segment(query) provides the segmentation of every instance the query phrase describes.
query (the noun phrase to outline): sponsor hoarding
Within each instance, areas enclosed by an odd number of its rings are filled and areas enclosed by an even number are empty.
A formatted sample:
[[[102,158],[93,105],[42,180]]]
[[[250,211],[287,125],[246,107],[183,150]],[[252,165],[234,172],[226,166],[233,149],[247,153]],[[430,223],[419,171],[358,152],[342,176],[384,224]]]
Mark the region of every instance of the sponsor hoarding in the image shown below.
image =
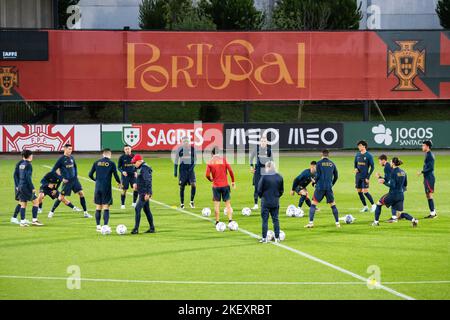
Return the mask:
[[[94,125],[8,125],[0,126],[0,148],[1,152],[20,152],[25,149],[27,149],[38,152],[54,152],[61,151],[64,145],[68,143],[73,145],[75,151],[99,151],[101,147],[100,141],[100,124]]]
[[[391,122],[348,122],[344,123],[344,148],[355,148],[358,140],[366,140],[371,148],[394,149],[420,149],[424,140],[432,140],[434,148],[450,148],[450,121],[393,121]]]

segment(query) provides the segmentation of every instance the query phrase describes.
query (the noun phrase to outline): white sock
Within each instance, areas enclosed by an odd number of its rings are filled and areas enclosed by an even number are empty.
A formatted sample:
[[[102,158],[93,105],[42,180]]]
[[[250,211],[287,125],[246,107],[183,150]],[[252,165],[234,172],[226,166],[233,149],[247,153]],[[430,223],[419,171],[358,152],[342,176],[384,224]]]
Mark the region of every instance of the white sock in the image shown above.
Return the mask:
[[[395,220],[397,219],[397,216],[392,216],[392,219]]]

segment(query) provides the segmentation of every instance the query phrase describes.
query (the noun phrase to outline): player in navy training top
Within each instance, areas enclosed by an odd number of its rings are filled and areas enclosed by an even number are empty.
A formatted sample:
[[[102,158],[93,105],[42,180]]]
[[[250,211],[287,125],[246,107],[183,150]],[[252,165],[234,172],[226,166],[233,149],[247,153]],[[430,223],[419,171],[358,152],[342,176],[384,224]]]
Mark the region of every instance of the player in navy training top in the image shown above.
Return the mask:
[[[136,204],[138,196],[137,188],[136,183],[136,179],[137,175],[135,166],[131,162],[134,156],[131,146],[125,144],[124,149],[124,154],[121,155],[118,161],[118,169],[121,174],[122,185],[121,204],[121,209],[125,209],[125,203],[127,192],[130,186],[133,190],[133,198],[132,207],[136,207]]]
[[[258,209],[258,185],[259,181],[264,173],[265,168],[265,164],[269,161],[273,161],[273,157],[271,148],[268,144],[267,136],[263,135],[260,139],[259,144],[254,147],[250,154],[250,164],[251,170],[253,177],[252,183],[254,187],[254,206],[252,207],[253,211]]]
[[[338,209],[337,209],[332,188],[338,179],[338,172],[336,166],[329,158],[329,151],[325,149],[322,153],[322,159],[317,162],[316,169],[316,181],[315,190],[311,207],[309,213],[309,222],[304,228],[314,228],[314,216],[316,209],[317,204],[325,197],[332,210],[333,215],[335,219],[336,227],[340,228]]]
[[[363,205],[361,212],[365,212],[369,211],[365,198],[366,197],[371,204],[371,212],[374,212],[376,208],[374,201],[369,191],[369,181],[370,177],[374,170],[374,162],[373,157],[367,150],[368,145],[366,141],[362,140],[356,144],[359,150],[356,155],[354,161],[355,183],[355,187],[361,201]]]
[[[175,151],[174,168],[174,177],[178,177],[178,182],[180,190],[180,208],[184,210],[184,194],[186,185],[190,185],[191,189],[190,202],[190,207],[195,208],[194,200],[196,192],[196,184],[195,167],[197,159],[195,147],[190,144],[190,138],[186,136],[182,138],[182,145]]]
[[[434,176],[435,157],[431,150],[432,146],[432,142],[427,140],[428,141],[423,141],[422,147],[422,151],[425,152],[425,156],[424,163],[422,171],[418,172],[418,176],[423,175],[424,180],[423,181],[425,192],[428,202],[430,213],[425,219],[431,219],[437,217],[437,213],[436,212],[434,203],[433,194],[435,190],[435,174]]]
[[[21,205],[20,204],[18,197],[18,193],[19,173],[19,167],[20,163],[24,160],[23,156],[21,154],[21,160],[16,163],[15,168],[13,175],[14,184],[15,200],[17,203],[12,217],[11,218],[10,222],[14,224],[20,224],[20,222],[17,218],[20,212]]]
[[[28,202],[32,202],[33,206],[32,211],[32,225],[36,226],[40,226],[44,225],[37,220],[38,210],[38,200],[36,195],[36,191],[34,185],[32,181],[32,171],[33,171],[31,162],[33,161],[33,155],[32,151],[28,150],[24,150],[22,153],[23,159],[19,164],[18,169],[18,186],[17,184],[18,198],[21,206],[20,211],[21,220],[19,225],[22,227],[29,227],[29,222],[25,218],[26,213],[26,209]]]
[[[300,195],[299,203],[297,208],[301,208],[304,202],[311,208],[311,201],[308,196],[309,196],[308,192],[306,188],[312,182],[313,188],[315,185],[316,165],[316,161],[312,161],[309,168],[302,171],[301,174],[296,177],[293,182],[292,187],[290,194],[292,195],[296,194]]]
[[[381,214],[381,209],[383,205],[394,208],[396,211],[397,218],[404,219],[411,221],[413,227],[417,227],[419,221],[404,211],[404,193],[407,187],[407,177],[406,172],[399,168],[404,163],[396,157],[394,157],[391,162],[392,170],[389,181],[381,178],[378,181],[383,184],[387,185],[389,188],[389,193],[385,195],[378,201],[375,213],[375,219],[371,226],[379,226],[379,218]]]
[[[121,188],[121,181],[118,174],[116,164],[111,159],[111,149],[105,148],[102,153],[103,157],[99,160],[95,161],[89,173],[89,177],[95,182],[94,203],[96,204],[96,211],[95,216],[97,228],[97,232],[101,232],[101,215],[102,209],[104,214],[104,225],[108,227],[109,219],[109,211],[110,207],[113,203],[111,180],[113,176]]]
[[[377,172],[376,175],[377,179],[382,179],[386,182],[389,182],[392,171],[392,168],[390,163],[387,159],[387,155],[383,154],[378,157],[379,163],[384,169],[384,176]],[[397,222],[396,210],[392,207],[391,208],[391,214],[392,212],[391,218],[386,222]]]

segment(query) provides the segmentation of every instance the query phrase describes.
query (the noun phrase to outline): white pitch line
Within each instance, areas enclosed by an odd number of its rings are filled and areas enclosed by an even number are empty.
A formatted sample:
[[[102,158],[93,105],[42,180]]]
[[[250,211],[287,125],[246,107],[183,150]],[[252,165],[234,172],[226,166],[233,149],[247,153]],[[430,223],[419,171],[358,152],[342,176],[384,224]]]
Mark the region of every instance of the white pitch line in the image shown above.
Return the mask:
[[[271,242],[271,244],[289,251],[313,261],[331,268],[361,281],[367,285],[368,279],[350,271],[316,257],[309,254],[285,245],[284,244]],[[189,215],[194,217],[213,222],[213,220],[209,218],[193,213],[183,209],[178,208],[174,208],[167,204],[153,199],[149,200],[161,206],[175,210]],[[377,287],[386,291],[394,295],[403,299],[410,300],[415,300],[414,298],[405,294],[399,292],[384,285],[378,284]],[[240,228],[237,230],[256,239],[260,238],[259,236],[245,229]],[[87,181],[94,182],[94,181],[88,178],[81,176],[77,176],[80,178]],[[121,191],[119,188],[112,187],[114,190]],[[43,167],[52,168],[49,166],[45,166]],[[128,194],[132,195],[130,192]]]
[[[70,277],[71,280],[76,280],[88,282],[99,282],[122,283],[131,283],[154,284],[175,284],[184,285],[182,284],[191,285],[195,284],[202,285],[250,285],[248,286],[257,285],[274,285],[291,286],[314,285],[332,286],[349,285],[367,285],[361,281],[355,282],[344,281],[338,282],[287,282],[265,281],[261,282],[251,281],[190,281],[168,280],[142,280],[120,279],[94,278],[76,278]],[[67,281],[68,277],[35,276],[2,275],[0,275],[0,279],[12,279],[35,280],[62,280]],[[385,282],[391,284],[445,284],[450,283],[450,281],[438,281],[416,281],[394,282]]]

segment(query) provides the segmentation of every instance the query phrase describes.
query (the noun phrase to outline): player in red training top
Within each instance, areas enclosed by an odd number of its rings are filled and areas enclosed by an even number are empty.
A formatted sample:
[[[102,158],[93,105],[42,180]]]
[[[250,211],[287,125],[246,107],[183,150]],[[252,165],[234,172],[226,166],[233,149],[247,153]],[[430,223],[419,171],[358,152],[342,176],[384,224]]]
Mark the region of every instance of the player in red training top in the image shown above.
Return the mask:
[[[220,155],[220,151],[218,147],[214,147],[212,151],[212,157],[207,165],[206,174],[206,178],[213,183],[212,192],[213,190],[213,198],[215,214],[216,224],[219,222],[220,210],[220,201],[222,200],[225,202],[227,215],[230,223],[232,220],[232,215],[233,211],[231,207],[230,197],[230,187],[228,182],[227,173],[231,176],[232,186],[235,190],[235,179],[233,171],[230,165],[227,161],[226,158]]]

